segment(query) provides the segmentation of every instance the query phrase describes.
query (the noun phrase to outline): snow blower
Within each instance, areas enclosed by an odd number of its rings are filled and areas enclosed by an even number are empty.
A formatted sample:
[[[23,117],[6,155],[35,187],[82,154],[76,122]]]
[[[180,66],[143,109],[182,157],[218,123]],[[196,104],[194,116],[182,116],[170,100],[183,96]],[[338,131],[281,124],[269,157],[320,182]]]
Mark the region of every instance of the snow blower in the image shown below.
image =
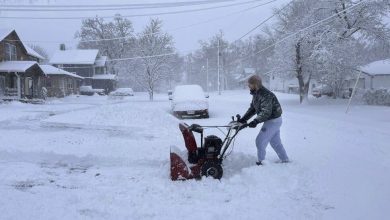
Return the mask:
[[[240,130],[248,126],[239,122],[240,118],[238,114],[235,121],[233,116],[232,119],[234,120],[225,126],[201,126],[197,124],[188,125],[180,122],[179,127],[184,138],[185,145],[187,150],[187,152],[181,155],[188,158],[186,160],[182,159],[178,150],[171,147],[170,157],[171,165],[171,179],[174,180],[201,179],[202,176],[211,177],[215,179],[221,179],[223,175],[222,163],[226,156],[226,152]],[[227,132],[223,141],[218,137],[214,135],[210,135],[204,138],[204,128],[213,128],[221,130],[221,128],[226,128]],[[198,148],[193,132],[201,134],[201,144]]]

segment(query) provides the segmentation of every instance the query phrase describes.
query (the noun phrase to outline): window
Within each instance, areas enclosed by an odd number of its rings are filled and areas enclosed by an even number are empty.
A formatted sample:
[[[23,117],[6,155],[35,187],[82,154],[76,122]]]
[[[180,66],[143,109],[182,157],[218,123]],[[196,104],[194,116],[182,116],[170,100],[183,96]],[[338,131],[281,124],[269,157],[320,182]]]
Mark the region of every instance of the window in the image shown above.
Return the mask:
[[[73,89],[73,84],[72,79],[68,79],[67,83],[68,81],[67,85],[68,83],[68,89]]]
[[[5,60],[10,61],[17,60],[16,46],[9,43],[5,43]]]
[[[49,78],[47,78],[46,81],[46,86],[47,88],[51,88],[52,86],[52,80]]]

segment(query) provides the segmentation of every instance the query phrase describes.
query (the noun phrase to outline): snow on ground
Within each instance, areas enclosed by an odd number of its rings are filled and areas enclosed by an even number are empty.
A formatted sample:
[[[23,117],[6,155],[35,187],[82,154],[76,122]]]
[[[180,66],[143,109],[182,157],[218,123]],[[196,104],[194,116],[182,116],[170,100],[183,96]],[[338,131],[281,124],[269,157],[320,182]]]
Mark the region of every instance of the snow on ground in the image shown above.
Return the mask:
[[[184,142],[177,126],[179,121],[170,114],[170,104],[166,95],[158,95],[154,102],[147,101],[147,94],[138,94],[122,99],[112,99],[102,96],[73,96],[39,105],[12,103],[0,105],[0,219],[239,219],[382,219],[389,215],[390,185],[390,108],[358,105],[352,107],[349,114],[345,114],[346,100],[312,99],[308,105],[299,105],[295,95],[277,94],[284,108],[282,132],[282,139],[289,155],[293,162],[288,164],[276,164],[277,156],[269,146],[266,163],[263,167],[254,166],[256,152],[254,140],[259,128],[242,130],[236,141],[233,152],[224,163],[224,178],[220,181],[209,179],[173,182],[169,178],[169,148],[172,144],[184,150]],[[232,115],[244,113],[249,104],[250,96],[247,91],[227,91],[221,96],[210,94],[210,119],[185,120],[185,122],[207,125],[222,125],[228,123]],[[206,130],[211,134],[223,135],[218,131]]]

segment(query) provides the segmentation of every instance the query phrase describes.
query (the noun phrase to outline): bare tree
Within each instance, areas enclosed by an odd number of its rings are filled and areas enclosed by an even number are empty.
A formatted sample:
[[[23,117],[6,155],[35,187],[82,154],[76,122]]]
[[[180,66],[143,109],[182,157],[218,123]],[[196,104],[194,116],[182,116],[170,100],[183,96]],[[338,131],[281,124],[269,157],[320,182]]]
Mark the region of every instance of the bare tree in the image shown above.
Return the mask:
[[[136,75],[135,79],[142,87],[148,91],[150,100],[153,100],[155,90],[157,85],[162,79],[166,79],[172,71],[173,69],[175,58],[175,50],[172,36],[169,35],[162,30],[162,21],[158,19],[152,19],[141,34],[139,34],[137,41],[137,54],[141,58],[137,59],[136,66],[134,69]]]
[[[133,27],[131,21],[118,15],[111,21],[106,21],[102,18],[99,17],[83,20],[80,31],[76,32],[75,37],[81,39],[77,47],[81,49],[98,49],[101,55],[107,56],[111,59],[120,59],[124,57],[128,57],[134,55],[134,49],[135,39]],[[112,74],[117,74],[121,68],[121,65],[125,65],[127,61],[111,61],[108,66],[109,70]]]
[[[44,50],[44,48],[40,46],[35,44],[32,44],[28,46],[33,49],[35,51],[40,55],[44,57],[45,59],[42,60],[42,64],[46,64],[48,61],[48,57],[49,57],[47,52],[45,48]]]

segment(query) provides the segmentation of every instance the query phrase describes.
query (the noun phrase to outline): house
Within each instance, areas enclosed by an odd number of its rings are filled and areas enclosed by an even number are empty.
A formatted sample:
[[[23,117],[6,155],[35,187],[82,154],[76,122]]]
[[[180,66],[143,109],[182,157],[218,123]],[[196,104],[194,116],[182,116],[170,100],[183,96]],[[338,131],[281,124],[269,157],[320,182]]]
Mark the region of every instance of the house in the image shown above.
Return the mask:
[[[58,97],[58,98],[73,94],[79,94],[79,88],[84,78],[77,75],[50,65],[40,65],[42,70],[47,76],[45,83],[45,86],[47,90],[47,96],[50,97]]]
[[[4,100],[19,100],[23,101],[34,100],[42,100],[42,88],[44,85],[45,79],[45,75],[38,63],[43,57],[29,47],[23,44],[15,30],[11,29],[0,29],[0,97]]]
[[[371,89],[380,89],[384,88],[386,89],[390,89],[390,59],[386,59],[388,60],[382,60],[373,62],[366,65],[360,68],[363,74],[359,80],[358,88]]]
[[[238,81],[239,87],[243,88],[247,88],[247,82],[250,77],[254,75],[258,75],[261,77],[263,85],[268,88],[269,88],[269,76],[266,74],[260,74],[255,72],[257,71],[253,68],[244,68],[240,74],[236,74],[235,79]]]
[[[281,77],[274,73],[270,73],[270,78],[269,85],[270,90],[285,93],[299,94],[299,86],[298,79],[295,77]],[[319,81],[315,79],[311,79],[309,87],[309,94],[315,88],[319,88],[317,87],[322,86],[319,82]]]
[[[105,89],[105,92],[108,93],[116,89],[117,81],[116,75],[111,74],[107,73],[107,56],[99,56],[99,50],[93,49],[76,49],[74,50],[60,50],[55,53],[50,60],[49,63],[57,67],[69,72],[73,72],[78,75],[84,78],[83,85],[91,86],[95,89]]]

